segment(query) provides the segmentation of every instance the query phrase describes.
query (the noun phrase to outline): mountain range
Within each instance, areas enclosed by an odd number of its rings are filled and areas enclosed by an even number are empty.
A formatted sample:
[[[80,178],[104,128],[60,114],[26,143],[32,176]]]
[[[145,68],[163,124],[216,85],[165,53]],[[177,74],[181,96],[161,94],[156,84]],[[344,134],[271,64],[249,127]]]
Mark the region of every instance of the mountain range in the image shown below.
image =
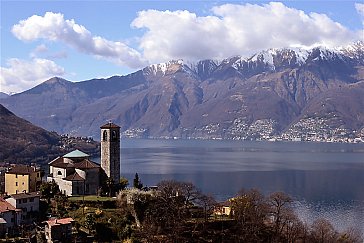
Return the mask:
[[[112,77],[104,79],[95,79],[79,82],[72,82],[56,77],[24,92],[0,99],[0,103],[21,117],[50,131],[94,137],[99,140],[99,126],[109,120],[120,125],[125,136],[140,137],[214,138],[231,139],[254,139],[269,138],[273,136],[291,136],[305,130],[324,136],[331,136],[335,133],[355,136],[364,129],[364,42],[360,41],[347,46],[335,48],[316,47],[311,49],[299,48],[285,48],[264,50],[248,57],[235,56],[222,60],[205,60],[194,63],[177,60],[151,65],[129,75]],[[312,120],[317,129],[312,132]]]
[[[99,154],[99,143],[91,140],[61,136],[54,132],[49,132],[44,129],[34,125],[23,119],[18,117],[0,104],[0,163],[20,163],[24,164],[31,163],[44,164],[49,162],[53,159],[75,149],[80,149],[94,156]]]

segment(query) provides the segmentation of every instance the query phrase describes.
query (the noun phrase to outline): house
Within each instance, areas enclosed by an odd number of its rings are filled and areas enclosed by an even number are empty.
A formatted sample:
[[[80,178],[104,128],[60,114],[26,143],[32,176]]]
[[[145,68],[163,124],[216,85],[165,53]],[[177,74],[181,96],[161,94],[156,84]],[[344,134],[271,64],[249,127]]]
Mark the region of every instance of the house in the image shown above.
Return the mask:
[[[41,183],[41,173],[40,168],[35,166],[21,165],[12,165],[5,173],[5,193],[10,194],[24,193],[35,192],[37,188]]]
[[[47,178],[47,181],[54,181],[58,185],[61,192],[68,196],[77,195],[82,195],[97,194],[100,184],[100,165],[97,164],[89,159],[89,155],[78,150],[76,150],[67,154],[62,157],[58,157],[49,163],[50,173]]]
[[[46,221],[45,222],[45,233],[46,239],[48,243],[55,242],[71,242],[72,234],[72,223],[75,221],[71,218],[63,218],[61,219],[53,219]]]
[[[231,200],[233,199],[229,199],[229,200],[220,203],[215,207],[214,211],[214,215],[223,216],[230,216],[232,212],[231,207]]]
[[[7,232],[11,232],[16,226],[20,225],[21,221],[21,215],[22,211],[21,209],[17,209],[4,199],[0,198],[0,222],[2,231],[0,231],[0,235],[4,235]]]
[[[39,212],[39,210],[40,192],[31,192],[29,193],[22,193],[10,195],[9,197],[5,199],[10,204],[17,209],[18,209],[22,210],[21,219],[21,223],[24,224],[28,224],[33,222],[33,218],[34,214],[35,213]]]

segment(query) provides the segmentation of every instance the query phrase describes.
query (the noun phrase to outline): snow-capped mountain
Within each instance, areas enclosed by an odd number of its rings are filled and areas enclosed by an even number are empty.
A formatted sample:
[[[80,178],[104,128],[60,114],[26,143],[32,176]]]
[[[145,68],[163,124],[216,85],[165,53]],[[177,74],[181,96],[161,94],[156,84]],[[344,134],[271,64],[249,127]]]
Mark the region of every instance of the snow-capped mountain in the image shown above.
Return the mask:
[[[20,116],[49,130],[86,135],[98,134],[98,126],[110,119],[121,125],[126,134],[149,136],[204,137],[214,137],[229,138],[237,136],[243,137],[253,129],[268,129],[272,133],[279,134],[288,130],[303,119],[314,117],[324,117],[331,128],[339,127],[354,131],[359,131],[364,128],[364,83],[363,42],[358,42],[348,46],[335,48],[315,47],[310,49],[298,47],[269,49],[247,56],[234,56],[220,61],[208,60],[193,62],[178,60],[148,66],[141,70],[125,76],[116,76],[106,79],[96,79],[74,83],[55,78],[22,93],[0,100],[2,104]]]

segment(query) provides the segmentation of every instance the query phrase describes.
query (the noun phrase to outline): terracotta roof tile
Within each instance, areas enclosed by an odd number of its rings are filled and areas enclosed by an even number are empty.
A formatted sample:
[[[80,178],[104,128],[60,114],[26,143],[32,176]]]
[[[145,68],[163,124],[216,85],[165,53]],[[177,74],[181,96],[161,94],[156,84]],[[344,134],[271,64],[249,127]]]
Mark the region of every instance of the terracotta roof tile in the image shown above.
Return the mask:
[[[64,180],[75,181],[82,181],[86,180],[82,177],[76,172],[75,173],[64,178]]]
[[[11,174],[30,174],[36,172],[37,170],[34,166],[22,165],[15,165],[11,167],[6,173]]]
[[[2,213],[15,210],[17,209],[5,200],[1,198],[0,199],[0,213]]]
[[[63,158],[62,157],[58,157],[47,164],[51,165],[59,163],[62,163],[63,162]]]
[[[21,193],[9,195],[13,198],[16,199],[31,198],[36,197],[40,197],[40,193],[38,192],[32,192],[28,193]]]
[[[75,168],[82,169],[98,168],[101,166],[87,159],[84,160],[80,161],[82,162],[75,163]]]
[[[66,224],[70,224],[75,221],[71,218],[63,218],[61,219],[53,219],[46,221],[45,222],[51,227],[57,225]]]

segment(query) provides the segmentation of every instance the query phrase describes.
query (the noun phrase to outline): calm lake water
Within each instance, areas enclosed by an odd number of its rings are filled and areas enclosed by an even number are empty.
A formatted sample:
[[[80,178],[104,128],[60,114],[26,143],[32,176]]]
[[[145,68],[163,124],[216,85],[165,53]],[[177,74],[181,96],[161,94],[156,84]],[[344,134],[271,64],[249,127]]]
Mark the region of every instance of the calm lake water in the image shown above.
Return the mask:
[[[364,236],[364,144],[341,144],[319,143],[287,142],[224,141],[188,140],[137,140],[127,139],[121,141],[121,174],[131,182],[137,171],[144,185],[151,186],[162,180],[169,179],[192,182],[205,193],[212,194],[219,202],[232,197],[242,188],[256,188],[266,194],[277,191],[282,191],[287,193],[295,199],[295,208],[298,214],[305,222],[310,223],[321,217],[328,219],[339,231],[350,227],[357,228]]]

